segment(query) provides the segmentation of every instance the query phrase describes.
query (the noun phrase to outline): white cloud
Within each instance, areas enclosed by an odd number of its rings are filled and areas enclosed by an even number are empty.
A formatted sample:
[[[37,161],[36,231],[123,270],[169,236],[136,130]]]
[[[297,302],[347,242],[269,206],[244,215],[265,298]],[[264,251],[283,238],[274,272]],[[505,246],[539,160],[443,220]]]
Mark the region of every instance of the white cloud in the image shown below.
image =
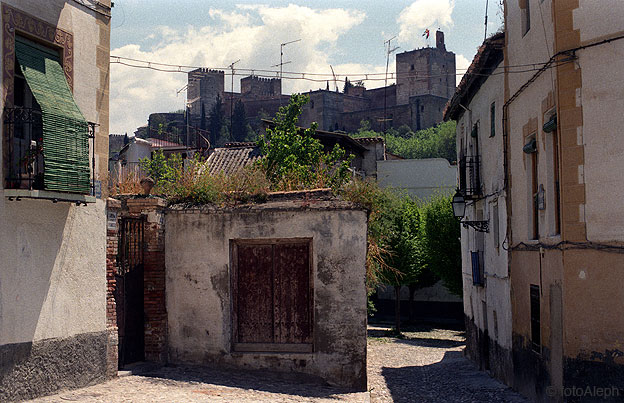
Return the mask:
[[[284,61],[292,61],[284,67],[284,71],[332,73],[329,66],[333,50],[339,38],[350,29],[364,21],[366,15],[360,11],[343,9],[318,9],[290,4],[284,7],[273,7],[262,5],[238,6],[235,11],[209,10],[210,19],[206,26],[177,29],[169,27],[160,27],[152,33],[156,45],[143,49],[136,43],[111,50],[112,55],[172,64],[212,67],[224,67],[239,59],[238,68],[269,69],[279,62],[280,43],[298,39],[302,41],[284,47]],[[186,84],[186,74],[167,73],[144,69],[139,69],[113,64],[111,68],[111,133],[133,132],[138,126],[145,124],[150,113],[170,111],[183,108],[185,100],[184,91],[177,96],[175,92]],[[310,89],[325,88],[325,81],[319,83],[300,80],[285,80],[282,87],[285,93],[305,91]],[[383,72],[384,66],[354,64],[333,65],[336,73]],[[371,82],[367,87],[381,86],[383,82]],[[230,81],[226,75],[225,89],[230,91]],[[235,90],[238,90],[240,75],[235,80]]]
[[[458,84],[472,62],[467,58],[461,54],[457,54],[456,57],[456,72],[458,73],[456,81],[457,83]]]
[[[454,24],[451,15],[455,5],[455,0],[416,0],[410,5],[402,10],[397,20],[399,27],[399,32],[398,39],[401,44],[413,46],[421,46],[425,44],[425,40],[422,36],[425,29],[430,29],[432,36],[438,27],[450,27]]]

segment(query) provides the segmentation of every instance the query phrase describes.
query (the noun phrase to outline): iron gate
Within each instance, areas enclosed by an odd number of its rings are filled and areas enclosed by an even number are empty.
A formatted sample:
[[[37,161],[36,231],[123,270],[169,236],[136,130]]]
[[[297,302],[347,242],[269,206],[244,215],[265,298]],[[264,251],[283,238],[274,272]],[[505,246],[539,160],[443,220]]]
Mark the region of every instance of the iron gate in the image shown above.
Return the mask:
[[[120,225],[117,263],[115,298],[117,310],[117,320],[119,343],[118,349],[119,367],[121,368],[126,364],[144,360],[144,272],[143,268],[144,258],[144,218],[134,218],[126,217],[121,219]]]

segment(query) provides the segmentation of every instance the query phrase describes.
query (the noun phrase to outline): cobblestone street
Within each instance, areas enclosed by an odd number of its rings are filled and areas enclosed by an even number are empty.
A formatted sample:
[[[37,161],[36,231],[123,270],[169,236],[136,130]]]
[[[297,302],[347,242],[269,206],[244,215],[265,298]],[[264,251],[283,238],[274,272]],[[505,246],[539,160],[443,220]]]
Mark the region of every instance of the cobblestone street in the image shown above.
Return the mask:
[[[40,402],[147,402],[258,401],[301,402],[345,401],[357,402],[525,402],[521,397],[477,368],[461,355],[464,343],[463,332],[427,328],[409,329],[400,340],[391,336],[387,328],[379,327],[369,327],[368,356],[368,374],[369,392],[355,393],[288,376],[263,372],[227,371],[187,366],[183,367],[143,368],[140,375],[123,376],[109,382],[36,400]]]

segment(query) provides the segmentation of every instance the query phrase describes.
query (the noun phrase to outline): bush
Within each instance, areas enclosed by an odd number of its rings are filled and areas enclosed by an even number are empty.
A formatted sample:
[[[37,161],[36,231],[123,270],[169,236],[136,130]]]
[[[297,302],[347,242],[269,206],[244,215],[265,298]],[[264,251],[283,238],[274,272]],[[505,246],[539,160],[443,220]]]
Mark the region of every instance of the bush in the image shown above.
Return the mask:
[[[266,130],[266,135],[259,136],[258,145],[263,155],[259,162],[260,167],[264,172],[273,190],[294,190],[329,187],[337,189],[349,179],[349,166],[353,156],[347,156],[344,150],[337,143],[330,153],[325,153],[319,140],[311,136],[316,132],[317,124],[313,122],[310,128],[299,130],[296,125],[304,104],[308,102],[309,96],[293,94],[287,107],[281,107],[274,120],[275,126]]]
[[[422,235],[423,259],[428,268],[439,276],[448,290],[461,297],[463,291],[463,286],[461,262],[460,224],[453,214],[451,202],[452,196],[436,195],[423,206],[421,211],[422,221]]]

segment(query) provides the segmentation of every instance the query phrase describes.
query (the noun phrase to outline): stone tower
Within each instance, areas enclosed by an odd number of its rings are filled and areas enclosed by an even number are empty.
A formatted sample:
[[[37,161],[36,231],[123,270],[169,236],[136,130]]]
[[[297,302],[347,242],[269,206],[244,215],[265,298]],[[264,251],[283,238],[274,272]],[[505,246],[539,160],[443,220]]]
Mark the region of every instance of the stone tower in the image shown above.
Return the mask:
[[[436,48],[429,47],[401,53],[396,55],[396,66],[397,82],[396,105],[408,104],[411,96],[430,95],[450,99],[455,91],[456,77],[455,54],[446,50],[443,31],[436,31]]]
[[[207,116],[216,100],[217,94],[224,100],[224,71],[201,68],[192,71],[188,73],[188,80],[187,97],[191,115],[197,117],[201,117],[201,105],[203,101]]]
[[[241,86],[241,94],[246,98],[260,99],[278,97],[281,95],[281,79],[277,78],[263,78],[251,75],[253,76],[244,77],[240,80]]]

